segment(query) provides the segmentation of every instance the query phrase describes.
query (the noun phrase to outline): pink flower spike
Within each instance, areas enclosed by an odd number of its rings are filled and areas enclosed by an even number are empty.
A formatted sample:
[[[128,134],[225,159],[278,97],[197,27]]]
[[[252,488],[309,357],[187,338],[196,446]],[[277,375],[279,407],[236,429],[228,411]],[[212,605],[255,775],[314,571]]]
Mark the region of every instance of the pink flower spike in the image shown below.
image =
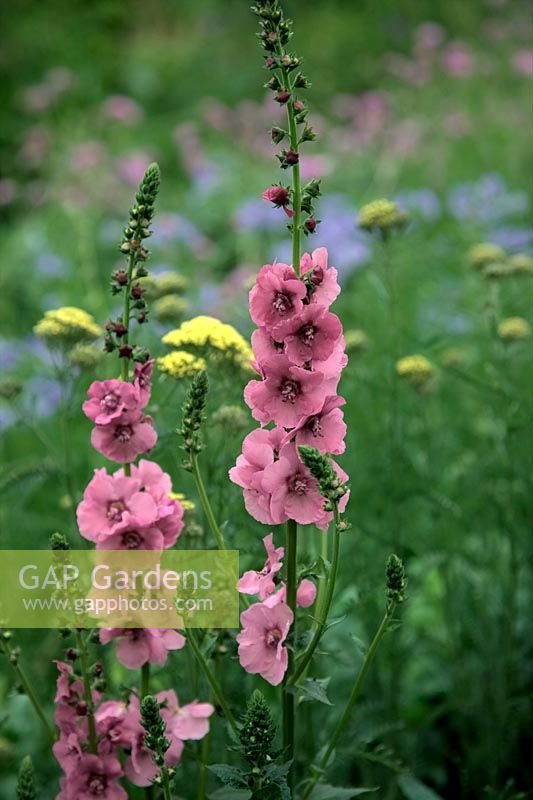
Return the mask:
[[[137,392],[132,384],[124,381],[117,380],[93,381],[88,390],[88,400],[84,402],[82,407],[86,416],[98,425],[104,425],[111,422],[119,417],[126,411],[136,411],[139,407]]]
[[[263,365],[265,380],[261,381],[252,380],[247,385],[244,392],[245,401],[252,410],[252,415],[263,425],[273,421],[284,427],[294,427],[302,417],[317,413],[324,401],[324,384],[323,375],[293,365],[285,355],[277,355]]]
[[[157,440],[157,434],[154,428],[150,417],[142,417],[139,412],[128,412],[106,425],[96,425],[93,429],[91,437],[91,445],[108,459],[121,463],[130,463],[139,455],[147,452],[153,448]]]
[[[303,307],[303,300],[306,295],[306,288],[304,282],[300,280],[292,267],[282,263],[277,263],[272,265],[268,264],[262,267],[258,274],[256,282],[249,295],[249,301],[250,315],[257,326],[264,326],[269,332],[280,322],[300,313]]]
[[[263,541],[267,554],[267,559],[261,572],[253,571],[246,571],[238,583],[238,589],[240,593],[253,595],[258,594],[260,601],[271,595],[275,588],[274,577],[281,569],[284,552],[284,547],[275,548],[273,542],[273,534],[271,533],[264,537]]]
[[[236,637],[239,644],[238,653],[241,666],[251,674],[260,674],[266,681],[275,686],[281,682],[286,671],[288,662],[287,649],[283,646],[293,620],[293,614],[290,608],[282,602],[271,609],[263,603],[258,603],[251,606],[241,614],[240,618],[243,629]]]
[[[134,386],[138,393],[141,408],[146,406],[150,399],[151,393],[151,385],[154,363],[154,359],[150,359],[145,364],[136,364],[134,370]]]
[[[341,290],[337,280],[337,270],[332,267],[328,267],[328,252],[326,248],[321,247],[314,250],[312,254],[304,253],[301,259],[300,266],[302,275],[310,272],[310,281],[313,288],[310,299],[310,303],[319,303],[328,307],[332,304],[339,294]]]
[[[164,536],[158,528],[154,527],[147,527],[149,528],[128,529],[121,531],[104,538],[97,542],[96,547],[97,550],[161,550],[165,549],[165,543]]]
[[[315,585],[310,579],[303,579],[297,588],[296,601],[298,607],[307,608],[313,604],[316,598],[317,590]],[[286,603],[286,587],[283,583],[279,589],[265,600],[264,604],[271,608],[282,603]]]
[[[290,361],[299,366],[303,365],[314,360],[326,360],[332,353],[338,340],[342,333],[342,326],[338,317],[334,314],[328,311],[326,307],[318,304],[311,304],[304,306],[300,314],[280,323],[273,329],[272,336],[276,341],[285,343],[285,352]]]
[[[339,408],[347,401],[338,395],[327,396],[322,408],[317,414],[304,418],[290,431],[285,436],[285,443],[294,440],[297,445],[307,445],[315,448],[323,453],[340,454],[345,451],[345,445],[344,438],[347,430],[343,413]]]

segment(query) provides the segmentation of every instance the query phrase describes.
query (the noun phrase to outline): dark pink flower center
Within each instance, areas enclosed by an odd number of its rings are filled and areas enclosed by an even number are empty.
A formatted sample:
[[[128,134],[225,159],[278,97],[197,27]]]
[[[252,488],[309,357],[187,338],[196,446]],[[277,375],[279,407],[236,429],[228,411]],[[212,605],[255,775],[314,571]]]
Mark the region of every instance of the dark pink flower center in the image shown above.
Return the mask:
[[[91,774],[87,782],[87,788],[90,794],[94,796],[102,796],[105,794],[107,786],[107,779],[101,775]]]
[[[294,403],[296,398],[300,393],[300,386],[298,382],[294,380],[289,378],[284,378],[281,383],[279,389],[283,402],[289,402],[292,404]]]
[[[297,474],[292,476],[289,480],[288,485],[289,491],[294,493],[298,495],[303,495],[307,493],[307,479],[305,475]]]
[[[320,285],[323,281],[324,277],[324,273],[323,268],[319,267],[315,267],[312,272],[311,277],[311,282],[316,286]]]
[[[316,331],[316,328],[310,323],[301,327],[298,332],[298,335],[304,344],[309,345],[313,343]]]
[[[143,541],[143,538],[139,532],[135,531],[127,531],[122,534],[121,541],[122,539],[122,545],[127,549],[139,549]]]
[[[121,501],[114,501],[108,505],[107,517],[110,521],[117,522],[121,521],[123,513],[126,509],[125,504]]]
[[[282,633],[277,627],[266,632],[265,637],[265,645],[270,648],[276,648],[279,642],[282,638]]]
[[[276,292],[273,299],[272,304],[272,308],[275,313],[281,316],[285,315],[293,306],[292,301],[289,295],[285,293],[281,292]]]
[[[103,411],[111,412],[116,410],[119,404],[120,400],[119,396],[114,392],[109,392],[100,400],[100,405]]]
[[[322,432],[321,420],[319,416],[315,416],[310,418],[306,424],[306,428],[311,432],[314,437],[318,437],[323,435]]]
[[[128,425],[118,425],[115,430],[115,436],[122,444],[128,443],[133,435],[133,430],[132,426]]]

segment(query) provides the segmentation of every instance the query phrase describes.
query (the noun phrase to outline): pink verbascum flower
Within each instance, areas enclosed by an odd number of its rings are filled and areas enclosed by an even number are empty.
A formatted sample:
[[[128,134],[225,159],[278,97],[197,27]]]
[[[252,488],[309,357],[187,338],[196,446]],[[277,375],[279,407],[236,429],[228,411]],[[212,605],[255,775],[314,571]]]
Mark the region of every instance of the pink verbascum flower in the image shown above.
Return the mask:
[[[342,326],[338,317],[329,311],[326,307],[315,303],[304,306],[302,312],[279,324],[273,329],[272,336],[278,342],[284,342],[285,348],[285,353],[292,363],[301,366],[316,359],[324,361],[332,354],[336,343],[342,333]]]
[[[344,438],[347,430],[343,413],[340,408],[347,401],[342,397],[337,395],[327,396],[320,411],[316,414],[301,419],[297,425],[285,435],[284,443],[294,440],[297,445],[306,445],[316,448],[322,453],[341,454],[345,451],[345,445]]]
[[[284,547],[275,548],[273,542],[273,534],[271,533],[263,538],[263,543],[267,553],[267,558],[262,570],[259,572],[251,570],[244,573],[238,582],[238,589],[240,593],[252,595],[258,594],[260,601],[271,595],[275,588],[274,577],[281,569],[284,552]]]
[[[258,603],[251,606],[241,614],[240,619],[243,630],[237,635],[239,661],[242,667],[251,674],[259,674],[272,685],[276,686],[282,681],[288,665],[288,654],[284,643],[293,621],[293,614],[291,610],[284,602],[270,608],[264,603]]]
[[[255,284],[249,294],[249,306],[252,319],[256,325],[265,327],[270,331],[280,322],[300,313],[303,307],[303,300],[306,295],[306,286],[299,278],[293,268],[281,262],[272,265],[268,264],[262,267],[258,274]]]
[[[317,589],[315,584],[311,580],[304,578],[300,583],[297,589],[296,596],[296,603],[298,607],[307,608],[311,606],[315,601],[317,593]],[[273,607],[281,603],[286,603],[286,587],[283,583],[276,593],[271,594],[264,602],[270,607]]]
[[[153,426],[151,417],[142,415],[140,411],[126,412],[106,425],[94,425],[91,436],[91,445],[108,459],[121,463],[130,463],[139,455],[150,451],[154,446],[157,440],[157,434]]]
[[[273,421],[285,427],[294,427],[301,418],[315,413],[321,408],[324,399],[322,374],[293,365],[285,355],[276,355],[262,365],[265,377],[263,381],[251,380],[244,389],[244,400],[252,411],[252,415],[263,425]]]
[[[146,663],[151,663],[163,666],[166,662],[169,651],[182,649],[186,642],[186,638],[172,629],[133,628],[105,628],[100,631],[100,643],[106,644],[118,637],[116,652],[118,660],[129,669],[135,669]]]
[[[264,491],[262,487],[262,476],[265,468],[274,462],[280,448],[285,432],[283,428],[275,428],[271,430],[261,429],[255,430],[245,437],[242,447],[242,454],[238,457],[236,465],[229,472],[229,476],[232,481],[243,488],[244,499],[247,510],[253,517],[266,524],[274,524],[270,511],[270,494]]]
[[[166,734],[170,739],[189,740],[201,740],[209,731],[209,717],[216,711],[211,703],[203,703],[195,700],[188,704],[180,707],[176,693],[172,690],[158,693],[157,698],[162,705],[161,712],[162,718],[166,724]]]
[[[166,548],[165,539],[162,532],[156,527],[128,528],[122,531],[117,532],[96,542],[96,550],[161,550]]]
[[[314,250],[311,255],[308,253],[304,253],[300,262],[300,266],[302,275],[309,273],[310,283],[312,287],[310,298],[310,303],[318,303],[328,307],[332,304],[339,294],[341,290],[337,280],[338,273],[336,269],[332,267],[328,267],[328,253],[326,248],[322,247]]]
[[[82,407],[86,416],[95,423],[99,425],[105,425],[120,417],[126,411],[135,411],[140,409],[139,396],[135,388],[131,383],[119,380],[93,381],[88,390],[88,400],[84,402]]]
[[[58,796],[58,800],[93,800],[97,798],[101,800],[127,800],[126,791],[117,783],[118,779],[124,775],[122,768],[117,758],[113,755],[96,755],[83,753],[79,760],[75,770],[71,771],[61,782],[62,791]]]
[[[151,526],[158,518],[158,505],[150,493],[142,490],[141,483],[135,478],[117,474],[110,476],[104,468],[95,470],[93,478],[86,488],[82,500],[77,509],[77,520],[81,535],[90,541],[97,542],[120,531]]]
[[[301,524],[317,523],[324,515],[324,499],[319,493],[317,483],[305,465],[300,461],[295,444],[290,443],[283,446],[277,461],[265,469],[262,480],[262,484],[265,490],[271,494],[271,513],[277,524],[292,519]]]

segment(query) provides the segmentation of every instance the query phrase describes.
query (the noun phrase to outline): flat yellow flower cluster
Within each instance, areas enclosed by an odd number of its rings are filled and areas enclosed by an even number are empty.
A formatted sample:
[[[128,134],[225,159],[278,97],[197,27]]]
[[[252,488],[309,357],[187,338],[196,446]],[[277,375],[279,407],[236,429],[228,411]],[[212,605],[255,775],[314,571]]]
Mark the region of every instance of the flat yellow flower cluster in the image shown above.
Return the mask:
[[[206,369],[206,363],[204,359],[182,350],[176,350],[168,354],[157,359],[157,365],[160,371],[175,379],[179,379],[191,377]]]
[[[396,202],[390,201],[386,199],[378,199],[365,205],[361,209],[357,223],[359,228],[370,231],[378,229],[383,232],[402,227],[408,222],[408,215],[400,210]]]
[[[532,331],[528,321],[520,317],[511,317],[501,321],[498,326],[497,331],[499,338],[508,342],[525,340],[531,337]]]
[[[102,334],[102,330],[96,323],[93,317],[84,310],[74,307],[62,307],[58,309],[47,311],[44,317],[33,328],[35,335],[45,340],[50,344],[68,344],[72,345],[78,342],[95,340]]]
[[[505,251],[500,247],[494,244],[488,242],[484,242],[473,245],[467,252],[467,259],[471,266],[480,270],[491,264],[504,261],[506,257]]]
[[[168,495],[170,499],[177,500],[181,505],[185,511],[195,511],[196,505],[193,500],[188,499],[183,493],[171,492]]]
[[[419,387],[424,385],[434,375],[434,369],[432,364],[426,357],[417,354],[404,357],[400,359],[396,362],[396,370],[398,375]]]
[[[219,357],[228,358],[244,368],[248,367],[248,361],[252,356],[251,348],[242,335],[230,325],[210,316],[201,315],[185,322],[178,328],[167,333],[162,340],[165,345],[173,348],[190,347],[198,348],[206,351],[205,355],[209,358],[215,358]]]

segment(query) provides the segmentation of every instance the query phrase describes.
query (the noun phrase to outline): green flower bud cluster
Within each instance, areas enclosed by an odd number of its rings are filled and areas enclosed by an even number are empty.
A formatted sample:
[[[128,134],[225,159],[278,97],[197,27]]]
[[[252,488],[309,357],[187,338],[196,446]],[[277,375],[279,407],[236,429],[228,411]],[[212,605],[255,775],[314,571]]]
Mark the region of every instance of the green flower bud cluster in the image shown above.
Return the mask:
[[[245,712],[242,718],[242,724],[239,734],[239,738],[243,756],[252,767],[261,767],[271,762],[276,755],[273,750],[273,744],[276,733],[276,727],[267,703],[263,695],[259,690],[255,690],[248,701]]]
[[[387,609],[391,610],[394,605],[402,603],[407,599],[406,595],[407,579],[404,566],[402,560],[394,554],[391,554],[387,560],[386,569],[386,585]]]
[[[21,763],[18,775],[16,800],[36,800],[36,795],[34,773],[33,763],[30,757],[26,756]]]
[[[166,784],[168,789],[168,782],[169,778],[174,771],[165,766],[165,754],[169,748],[171,743],[165,736],[165,724],[161,716],[159,703],[153,696],[148,695],[141,701],[141,723],[145,731],[144,741],[144,745],[151,751],[154,762],[159,769],[159,775],[154,779],[153,784],[160,786]]]
[[[205,415],[205,410],[209,385],[207,371],[201,371],[194,376],[183,406],[182,413],[182,423],[179,432],[183,439],[183,448],[190,458],[202,451],[203,445],[201,439],[200,431]],[[186,469],[191,469],[191,464],[188,462],[184,464]]]
[[[302,461],[317,481],[319,492],[326,499],[325,509],[331,511],[337,506],[340,500],[347,492],[347,487],[340,477],[335,471],[330,460],[327,456],[322,454],[316,449],[302,444],[298,449]]]

